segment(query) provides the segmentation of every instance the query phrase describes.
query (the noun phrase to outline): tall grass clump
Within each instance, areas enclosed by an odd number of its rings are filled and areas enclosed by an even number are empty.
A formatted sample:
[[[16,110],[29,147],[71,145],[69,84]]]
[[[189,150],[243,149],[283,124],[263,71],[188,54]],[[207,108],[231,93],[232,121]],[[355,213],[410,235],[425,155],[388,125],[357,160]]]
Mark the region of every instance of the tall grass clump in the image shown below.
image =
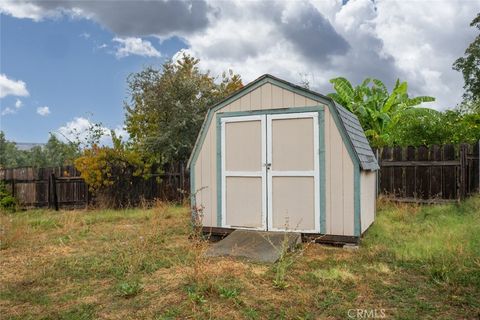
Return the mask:
[[[207,240],[204,236],[202,230],[203,211],[204,207],[201,205],[192,207],[192,216],[190,233],[189,238],[189,253],[190,259],[187,263],[189,267],[186,278],[186,290],[189,301],[193,304],[192,309],[195,313],[197,310],[197,306],[205,304],[206,300],[205,295],[212,291],[213,291],[213,280],[209,278],[207,270],[207,259],[205,252],[208,246]]]
[[[447,283],[455,285],[475,284],[480,286],[480,236],[480,197],[473,197],[462,202],[442,205],[426,205],[398,204],[381,201],[376,221],[365,237],[363,244],[388,260],[406,268],[413,267],[424,271],[432,281],[439,283]]]

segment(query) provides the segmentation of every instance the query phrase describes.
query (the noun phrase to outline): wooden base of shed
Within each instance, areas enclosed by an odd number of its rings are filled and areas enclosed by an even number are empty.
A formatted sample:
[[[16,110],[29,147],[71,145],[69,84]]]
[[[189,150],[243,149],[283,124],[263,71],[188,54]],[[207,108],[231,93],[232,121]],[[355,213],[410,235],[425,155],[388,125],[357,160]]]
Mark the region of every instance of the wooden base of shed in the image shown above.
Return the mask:
[[[361,238],[353,236],[331,235],[315,233],[302,233],[302,242],[312,242],[337,246],[342,246],[345,244],[358,244]],[[237,230],[233,228],[213,227],[202,227],[202,234],[207,238],[212,241],[217,241],[223,239],[235,230]]]

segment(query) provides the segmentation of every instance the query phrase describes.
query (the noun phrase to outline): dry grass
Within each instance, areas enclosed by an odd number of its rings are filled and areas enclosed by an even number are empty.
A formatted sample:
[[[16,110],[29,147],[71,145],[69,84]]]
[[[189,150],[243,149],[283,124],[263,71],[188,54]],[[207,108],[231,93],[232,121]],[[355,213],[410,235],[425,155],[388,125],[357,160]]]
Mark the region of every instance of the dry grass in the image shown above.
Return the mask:
[[[288,284],[279,288],[274,285],[279,264],[273,266],[223,258],[205,258],[202,253],[207,244],[190,230],[188,208],[161,203],[139,210],[66,211],[62,212],[32,211],[1,215],[0,313],[3,319],[272,319],[346,319],[349,309],[384,309],[387,318],[417,319],[422,318],[476,318],[480,311],[480,264],[479,239],[480,199],[474,199],[461,206],[422,206],[382,204],[376,224],[368,233],[361,248],[355,251],[312,244],[304,246],[285,267],[281,280]]]

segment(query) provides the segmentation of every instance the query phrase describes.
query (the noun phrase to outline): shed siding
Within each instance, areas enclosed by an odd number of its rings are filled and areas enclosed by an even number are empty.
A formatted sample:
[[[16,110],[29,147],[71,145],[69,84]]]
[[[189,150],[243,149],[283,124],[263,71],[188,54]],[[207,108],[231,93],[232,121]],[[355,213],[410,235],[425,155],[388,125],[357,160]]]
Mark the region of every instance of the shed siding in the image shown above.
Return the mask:
[[[326,185],[326,233],[340,235],[354,235],[354,208],[353,163],[343,142],[339,131],[327,107],[325,107],[325,145],[326,157],[325,161]],[[217,210],[216,143],[217,139],[216,122],[215,114],[209,126],[206,138],[202,146],[195,164],[195,174],[196,204],[204,207],[203,212],[204,216],[203,221],[204,226],[217,226]],[[277,86],[267,83],[262,86],[238,99],[221,109],[221,112],[247,111],[312,106],[318,105],[321,103]]]
[[[373,222],[375,217],[376,197],[376,171],[362,171],[360,176],[361,190],[361,232],[364,233]]]

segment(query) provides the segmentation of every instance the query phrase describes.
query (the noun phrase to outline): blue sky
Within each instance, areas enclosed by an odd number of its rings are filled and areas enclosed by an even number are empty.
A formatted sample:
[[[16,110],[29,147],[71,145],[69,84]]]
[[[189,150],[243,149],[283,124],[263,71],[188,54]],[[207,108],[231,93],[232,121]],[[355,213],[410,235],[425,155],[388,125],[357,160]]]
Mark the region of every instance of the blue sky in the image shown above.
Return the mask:
[[[157,39],[150,39],[152,44],[163,55],[159,57],[148,57],[135,55],[119,58],[115,56],[115,43],[112,43],[113,34],[93,21],[76,19],[65,17],[54,20],[47,20],[40,23],[27,19],[18,19],[1,14],[1,49],[0,68],[2,73],[13,79],[20,79],[25,82],[30,96],[24,97],[8,96],[0,100],[0,109],[4,110],[8,107],[15,110],[15,102],[20,99],[22,106],[13,114],[4,114],[1,119],[1,128],[10,140],[25,142],[45,142],[48,138],[48,133],[54,131],[76,117],[84,117],[103,123],[106,127],[115,128],[122,125],[124,117],[123,101],[127,98],[126,78],[130,73],[139,71],[146,65],[159,66],[185,45],[177,37],[161,42]],[[46,105],[51,113],[43,116],[37,113],[37,109]]]
[[[297,84],[307,80],[312,88],[322,93],[332,92],[330,78],[343,76],[357,84],[367,77],[376,77],[391,87],[397,78],[408,81],[410,94],[435,96],[437,100],[427,106],[440,110],[452,108],[461,101],[463,80],[459,72],[452,70],[452,64],[476,36],[476,30],[468,25],[480,10],[480,1],[427,0],[423,1],[381,0],[265,1],[163,0],[84,1],[72,0],[41,1],[29,0],[0,0],[0,128],[10,140],[21,142],[46,142],[49,132],[60,132],[68,137],[71,130],[83,131],[91,120],[102,123],[105,127],[122,132],[124,117],[123,102],[127,97],[126,79],[129,73],[140,71],[146,65],[160,66],[167,59],[174,58],[183,51],[201,59],[200,67],[216,76],[229,69],[240,74],[245,84],[267,72]]]

